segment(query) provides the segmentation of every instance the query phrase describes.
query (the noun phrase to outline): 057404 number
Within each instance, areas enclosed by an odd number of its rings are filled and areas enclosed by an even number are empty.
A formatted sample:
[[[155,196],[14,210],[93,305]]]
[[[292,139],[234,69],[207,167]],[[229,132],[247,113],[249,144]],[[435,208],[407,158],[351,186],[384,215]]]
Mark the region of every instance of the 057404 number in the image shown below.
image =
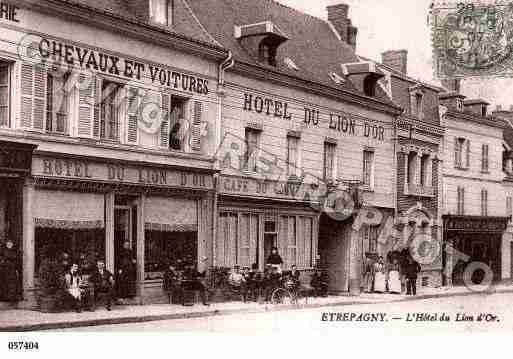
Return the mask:
[[[24,341],[12,341],[8,342],[8,349],[11,350],[39,350],[39,344],[38,342]]]

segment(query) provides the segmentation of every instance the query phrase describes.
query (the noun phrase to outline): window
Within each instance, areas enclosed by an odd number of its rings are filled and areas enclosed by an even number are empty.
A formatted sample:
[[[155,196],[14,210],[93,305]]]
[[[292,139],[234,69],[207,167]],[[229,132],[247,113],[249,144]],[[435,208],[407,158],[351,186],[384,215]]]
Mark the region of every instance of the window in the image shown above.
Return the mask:
[[[327,142],[325,142],[324,145],[324,170],[323,175],[325,180],[330,179],[334,179],[335,172],[336,150],[336,144]]]
[[[174,0],[150,0],[150,19],[154,22],[162,25],[169,26],[173,26],[174,17],[173,19]]]
[[[455,138],[455,167],[462,169],[468,168],[470,164],[469,162],[470,156],[470,141],[463,138]]]
[[[507,198],[506,196],[506,216],[511,216],[512,214],[513,208],[512,197],[508,196]]]
[[[459,112],[462,112],[463,110],[463,103],[462,99],[456,99],[456,107]]]
[[[246,128],[245,133],[245,142],[246,148],[244,162],[244,169],[251,172],[257,172],[257,163],[256,159],[257,155],[259,138],[260,138],[260,131],[250,128]]]
[[[410,152],[408,153],[407,162],[408,160],[407,167],[407,182],[410,184],[414,184],[416,181],[417,161],[417,153],[415,152]]]
[[[375,77],[372,75],[368,75],[364,80],[363,82],[364,92],[366,96],[373,97],[375,96],[376,82],[377,82]]]
[[[487,144],[483,144],[482,147],[482,169],[481,167],[482,172],[488,172],[489,170],[489,147]]]
[[[264,41],[260,42],[258,50],[259,54],[259,61],[271,66],[276,66],[277,47],[272,45],[268,43]]]
[[[11,66],[8,62],[0,61],[0,126],[10,126],[10,111],[11,93],[10,89],[11,85]]]
[[[299,168],[299,138],[291,136],[287,136],[287,168],[288,168],[287,172],[289,176],[299,176],[298,166]]]
[[[487,209],[488,211],[488,191],[484,189],[481,192],[481,215],[483,216],[487,216],[488,214]]]
[[[465,192],[463,187],[458,187],[457,190],[457,214],[460,215],[464,215],[464,196]]]
[[[71,74],[70,72],[61,73],[54,73],[48,72],[47,77],[47,99],[46,104],[47,106],[46,131],[54,133],[59,133],[63,134],[67,132],[70,115],[70,106],[71,90],[68,85],[68,81]]]
[[[483,105],[481,108],[481,115],[482,117],[486,117],[487,115],[487,106]]]
[[[371,189],[373,185],[374,169],[374,151],[368,150],[364,150],[363,153],[363,184]]]
[[[197,258],[197,232],[193,231],[171,231],[157,230],[153,229],[145,229],[145,267],[146,279],[153,279],[161,276],[160,275],[154,276],[157,272],[164,272],[170,263],[178,263],[179,261],[192,262]],[[153,272],[153,276],[149,273]]]
[[[430,156],[428,155],[422,155],[421,159],[420,172],[420,185],[423,186],[428,186],[430,183],[429,179],[430,173],[429,174]]]
[[[187,99],[182,98],[175,96],[171,96],[170,117],[170,121],[169,148],[176,150],[185,150],[184,146],[186,142],[186,140],[188,129],[188,123],[186,120],[186,109]]]
[[[100,138],[103,139],[118,141],[119,137],[120,112],[121,106],[118,106],[121,102],[123,85],[107,80],[103,80],[101,88],[101,106],[100,129]]]

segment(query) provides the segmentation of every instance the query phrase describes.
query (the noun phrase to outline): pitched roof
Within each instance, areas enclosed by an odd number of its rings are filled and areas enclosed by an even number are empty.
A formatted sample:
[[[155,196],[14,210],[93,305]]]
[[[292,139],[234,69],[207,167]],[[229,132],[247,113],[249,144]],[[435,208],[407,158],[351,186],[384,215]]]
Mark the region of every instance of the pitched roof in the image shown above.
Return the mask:
[[[57,0],[63,3],[85,7],[98,11],[106,12],[124,19],[143,22],[176,34],[182,35],[183,37],[213,45],[220,46],[205,30],[197,20],[184,0],[179,0],[175,1],[174,18],[175,22],[172,27],[161,26],[149,23],[148,19],[144,19],[136,13],[136,7],[140,7],[149,6],[149,0]]]
[[[271,0],[218,0],[214,2],[210,0],[186,0],[189,4],[202,25],[224,46],[232,51],[235,60],[257,66],[262,67],[325,85],[333,88],[357,91],[349,80],[337,85],[330,77],[330,73],[335,73],[343,77],[340,63],[353,63],[359,61],[353,49],[338,38],[328,22],[301,12]],[[278,27],[289,39],[278,48],[277,59],[277,66],[273,67],[260,63],[248,53],[234,35],[235,26],[254,24],[266,21],[270,21]],[[298,70],[293,69],[286,64],[288,58],[297,66]]]

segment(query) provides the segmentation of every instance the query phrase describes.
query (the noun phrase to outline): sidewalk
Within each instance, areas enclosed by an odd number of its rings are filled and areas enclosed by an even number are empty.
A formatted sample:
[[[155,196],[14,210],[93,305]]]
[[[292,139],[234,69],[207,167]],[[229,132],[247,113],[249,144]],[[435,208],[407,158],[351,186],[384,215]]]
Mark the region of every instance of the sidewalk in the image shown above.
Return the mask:
[[[180,319],[242,313],[254,313],[272,311],[361,304],[374,304],[457,296],[480,295],[464,287],[456,287],[450,288],[445,287],[441,288],[428,288],[420,289],[417,297],[393,294],[365,293],[358,296],[345,295],[333,296],[326,298],[309,298],[308,304],[292,305],[278,305],[236,302],[222,303],[216,303],[206,306],[199,304],[189,307],[177,305],[160,304],[137,306],[114,306],[112,311],[107,311],[103,308],[99,308],[94,312],[41,313],[36,311],[26,310],[10,310],[0,311],[0,331],[29,331],[102,325],[132,323],[161,320]],[[513,285],[499,284],[490,288],[485,294],[500,293],[513,293]]]

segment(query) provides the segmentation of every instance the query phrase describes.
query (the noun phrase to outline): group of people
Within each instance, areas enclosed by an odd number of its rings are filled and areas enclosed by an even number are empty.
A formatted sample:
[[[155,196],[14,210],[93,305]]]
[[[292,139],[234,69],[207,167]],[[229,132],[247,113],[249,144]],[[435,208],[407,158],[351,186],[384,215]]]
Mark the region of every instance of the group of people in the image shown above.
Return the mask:
[[[364,279],[363,283],[365,292],[373,292],[384,293],[386,292],[400,294],[406,291],[406,295],[416,295],[416,285],[418,274],[421,269],[420,264],[414,260],[415,259],[408,254],[401,257],[390,258],[385,264],[384,258],[380,255],[376,261],[371,257],[366,257],[364,272]]]
[[[197,270],[195,265],[191,262],[179,262],[175,264],[170,264],[164,274],[163,281],[163,289],[168,294],[169,302],[170,304],[174,298],[183,305],[186,305],[186,295],[190,293],[199,292],[203,305],[209,306],[208,299],[207,286],[205,282],[206,278],[206,271],[200,272]]]

